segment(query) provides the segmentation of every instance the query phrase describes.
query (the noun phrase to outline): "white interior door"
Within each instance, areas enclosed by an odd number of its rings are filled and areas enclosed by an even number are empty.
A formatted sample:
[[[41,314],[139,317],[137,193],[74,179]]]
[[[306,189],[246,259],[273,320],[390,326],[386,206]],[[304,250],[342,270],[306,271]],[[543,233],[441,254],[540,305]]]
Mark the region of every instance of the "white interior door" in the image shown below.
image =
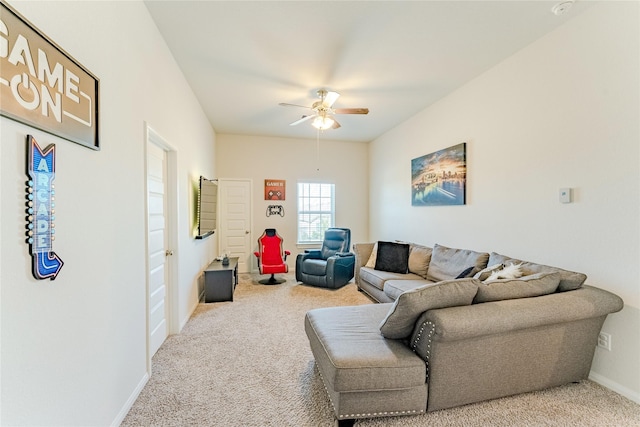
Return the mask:
[[[166,193],[166,181],[167,167],[166,154],[164,150],[151,142],[147,142],[147,180],[148,234],[147,238],[148,250],[148,309],[149,357],[153,356],[168,336],[167,283],[168,277],[166,257],[171,253],[167,244],[167,235],[165,231]]]
[[[238,273],[244,273],[250,272],[253,253],[251,244],[252,240],[251,195],[252,184],[250,180],[222,180],[218,181],[219,187],[219,249],[221,253],[226,252],[231,256],[238,257]]]

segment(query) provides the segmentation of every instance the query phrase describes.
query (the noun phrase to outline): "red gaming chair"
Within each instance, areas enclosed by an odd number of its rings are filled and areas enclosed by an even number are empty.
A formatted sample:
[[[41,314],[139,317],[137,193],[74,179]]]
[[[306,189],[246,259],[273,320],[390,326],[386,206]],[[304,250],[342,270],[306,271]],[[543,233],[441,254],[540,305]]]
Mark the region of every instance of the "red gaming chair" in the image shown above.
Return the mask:
[[[279,273],[288,273],[288,266],[286,263],[286,257],[290,255],[290,251],[283,251],[282,239],[277,233],[276,229],[266,229],[258,240],[258,247],[259,251],[254,253],[257,258],[260,274],[271,274],[270,278],[259,281],[258,283],[270,285],[283,283],[286,280],[274,278],[274,274]]]

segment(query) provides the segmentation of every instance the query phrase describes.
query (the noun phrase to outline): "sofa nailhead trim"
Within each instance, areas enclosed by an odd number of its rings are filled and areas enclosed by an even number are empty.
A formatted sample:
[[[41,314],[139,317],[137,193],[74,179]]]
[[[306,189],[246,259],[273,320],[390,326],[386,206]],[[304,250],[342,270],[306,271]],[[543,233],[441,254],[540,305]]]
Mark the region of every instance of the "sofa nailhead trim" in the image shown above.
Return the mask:
[[[360,414],[341,414],[336,417],[339,419],[366,418],[381,416],[408,415],[409,414],[420,414],[425,412],[425,410],[421,410],[417,411],[413,410],[411,411],[393,411],[376,413]],[[325,381],[319,369],[316,368],[322,381],[323,385],[333,409],[334,413],[336,412],[334,403],[331,398],[331,396],[326,386]]]
[[[423,410],[413,410],[409,411],[392,411],[376,413],[367,413],[347,414],[339,415],[338,418],[341,419],[364,418],[376,417],[385,416],[404,415],[415,414],[420,414],[426,412]]]
[[[425,355],[424,360],[426,367],[426,377],[425,379],[428,384],[430,370],[429,361],[432,338],[435,332],[435,324],[430,321],[425,321],[421,325],[416,337],[413,341],[411,347],[412,351],[416,352],[417,344],[423,337],[426,328],[428,328],[426,334],[427,343],[427,347],[425,351]]]
[[[333,409],[334,413],[337,412],[333,401],[325,383],[324,377],[322,375],[319,368],[316,363],[316,368],[320,377],[324,388],[326,392]],[[340,415],[339,418],[343,418],[345,416]]]

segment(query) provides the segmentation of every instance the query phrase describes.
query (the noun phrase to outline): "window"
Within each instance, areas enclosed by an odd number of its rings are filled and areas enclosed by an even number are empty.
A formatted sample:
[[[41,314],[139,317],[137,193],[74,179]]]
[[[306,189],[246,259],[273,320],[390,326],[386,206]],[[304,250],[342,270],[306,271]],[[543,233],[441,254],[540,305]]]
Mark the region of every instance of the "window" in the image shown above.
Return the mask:
[[[326,229],[334,226],[335,213],[334,184],[318,183],[310,183],[298,182],[298,243],[317,243],[323,240]]]

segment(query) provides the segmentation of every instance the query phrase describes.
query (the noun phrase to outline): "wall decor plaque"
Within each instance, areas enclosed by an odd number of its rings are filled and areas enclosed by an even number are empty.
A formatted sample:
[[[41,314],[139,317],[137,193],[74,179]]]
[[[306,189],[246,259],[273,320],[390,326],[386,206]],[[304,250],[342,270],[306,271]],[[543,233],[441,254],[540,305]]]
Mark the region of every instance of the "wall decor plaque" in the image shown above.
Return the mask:
[[[27,135],[27,174],[29,178],[27,185],[27,242],[30,246],[30,253],[32,257],[32,268],[33,276],[39,280],[47,279],[54,280],[63,266],[63,262],[60,258],[52,249],[52,245],[55,238],[55,188],[53,182],[55,178],[55,144],[51,144],[42,150],[33,136]]]
[[[98,101],[99,83],[98,79],[23,17],[3,1],[0,1],[0,100],[0,115],[10,118],[17,121],[95,150],[99,150]]]
[[[266,179],[264,185],[265,195],[264,200],[285,200],[286,180],[276,179]]]

